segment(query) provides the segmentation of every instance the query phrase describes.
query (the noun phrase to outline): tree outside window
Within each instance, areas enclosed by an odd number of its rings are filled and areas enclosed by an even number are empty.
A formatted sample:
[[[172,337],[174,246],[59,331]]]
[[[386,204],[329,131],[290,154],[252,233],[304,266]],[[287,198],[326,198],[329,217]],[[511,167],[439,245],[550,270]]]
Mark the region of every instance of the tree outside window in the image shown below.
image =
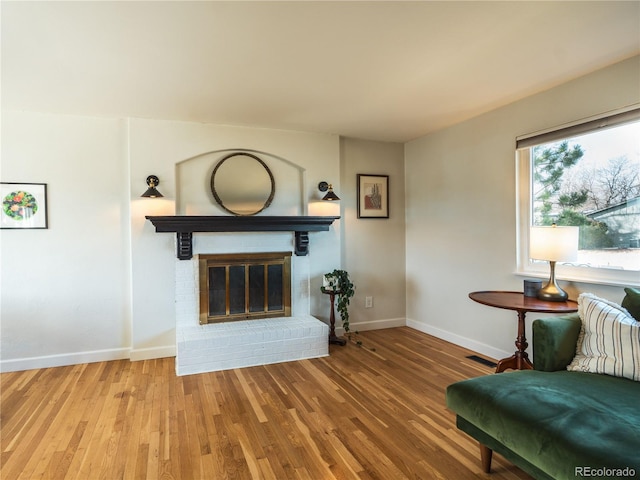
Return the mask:
[[[640,120],[618,126],[599,130],[577,136],[530,147],[531,171],[531,216],[533,225],[556,225],[578,226],[580,230],[579,251],[579,264],[592,267],[631,270],[640,270]]]

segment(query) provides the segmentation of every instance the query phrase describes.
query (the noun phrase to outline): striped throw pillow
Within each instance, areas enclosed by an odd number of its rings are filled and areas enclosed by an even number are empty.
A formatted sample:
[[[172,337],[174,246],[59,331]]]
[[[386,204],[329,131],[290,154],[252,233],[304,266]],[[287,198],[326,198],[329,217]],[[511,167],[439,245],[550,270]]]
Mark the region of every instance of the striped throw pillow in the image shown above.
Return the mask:
[[[576,355],[567,368],[568,370],[604,374],[640,381],[640,323],[633,318],[628,311],[619,305],[600,298],[592,294],[585,293],[580,295],[578,299],[578,310],[582,323],[576,349]]]

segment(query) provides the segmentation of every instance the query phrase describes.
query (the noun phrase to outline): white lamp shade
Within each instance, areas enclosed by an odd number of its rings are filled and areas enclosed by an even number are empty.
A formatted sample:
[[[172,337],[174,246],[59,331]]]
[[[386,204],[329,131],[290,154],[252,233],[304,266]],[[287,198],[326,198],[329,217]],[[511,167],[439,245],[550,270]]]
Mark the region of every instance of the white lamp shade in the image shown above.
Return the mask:
[[[541,227],[531,227],[530,234],[529,254],[530,258],[540,260],[567,262],[572,262],[577,260],[579,228],[570,226],[543,226]]]

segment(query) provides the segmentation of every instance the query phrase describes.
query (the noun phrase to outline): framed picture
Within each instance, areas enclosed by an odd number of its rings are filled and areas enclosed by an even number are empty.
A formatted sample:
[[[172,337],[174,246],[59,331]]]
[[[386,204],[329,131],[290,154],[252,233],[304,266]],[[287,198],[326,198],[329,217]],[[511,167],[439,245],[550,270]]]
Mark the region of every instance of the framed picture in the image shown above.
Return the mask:
[[[0,199],[2,202],[2,210],[0,213],[0,228],[5,229],[44,229],[48,228],[47,221],[47,185],[38,183],[10,183],[0,182]]]
[[[389,218],[389,175],[357,174],[358,208],[358,218]]]

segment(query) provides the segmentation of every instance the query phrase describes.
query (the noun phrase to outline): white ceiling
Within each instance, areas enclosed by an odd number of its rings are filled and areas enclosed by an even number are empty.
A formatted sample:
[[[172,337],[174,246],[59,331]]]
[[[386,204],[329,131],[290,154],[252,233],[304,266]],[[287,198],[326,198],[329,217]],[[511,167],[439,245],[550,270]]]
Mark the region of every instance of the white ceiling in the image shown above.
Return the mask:
[[[331,133],[360,138],[404,142],[554,86],[640,53],[640,1],[434,2],[362,1],[218,2],[128,2],[1,2],[2,108],[104,116],[131,116]]]

